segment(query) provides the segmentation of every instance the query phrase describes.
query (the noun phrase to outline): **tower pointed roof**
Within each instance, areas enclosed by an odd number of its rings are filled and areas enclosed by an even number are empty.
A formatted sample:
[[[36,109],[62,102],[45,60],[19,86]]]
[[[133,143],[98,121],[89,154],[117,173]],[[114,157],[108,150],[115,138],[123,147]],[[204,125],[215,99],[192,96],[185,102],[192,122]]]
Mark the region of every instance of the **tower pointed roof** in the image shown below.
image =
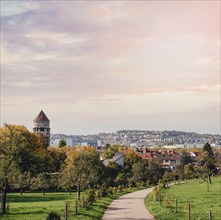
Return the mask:
[[[40,112],[33,121],[36,122],[50,122],[50,121],[42,110]]]

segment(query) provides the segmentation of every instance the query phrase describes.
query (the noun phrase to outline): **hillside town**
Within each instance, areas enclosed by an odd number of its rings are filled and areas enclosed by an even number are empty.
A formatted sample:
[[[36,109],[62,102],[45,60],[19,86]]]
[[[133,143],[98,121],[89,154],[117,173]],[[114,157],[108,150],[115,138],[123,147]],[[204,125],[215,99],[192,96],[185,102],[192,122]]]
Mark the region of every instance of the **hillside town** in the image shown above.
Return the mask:
[[[159,148],[202,148],[205,143],[209,142],[213,148],[221,147],[221,134],[200,134],[193,132],[171,131],[152,131],[130,130],[122,130],[112,133],[102,133],[90,135],[74,135],[56,134],[52,134],[50,142],[51,146],[58,146],[60,139],[65,140],[68,146],[86,146],[88,145],[101,148],[107,145],[105,144],[116,145],[123,145],[127,147],[136,147]]]

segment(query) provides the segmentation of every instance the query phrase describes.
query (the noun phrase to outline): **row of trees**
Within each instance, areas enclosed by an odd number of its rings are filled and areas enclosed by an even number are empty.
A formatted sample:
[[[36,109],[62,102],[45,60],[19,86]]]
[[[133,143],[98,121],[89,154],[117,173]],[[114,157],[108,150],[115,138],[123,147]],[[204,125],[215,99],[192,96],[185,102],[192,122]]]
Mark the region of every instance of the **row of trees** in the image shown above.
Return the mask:
[[[143,183],[148,184],[157,184],[159,180],[164,181],[174,180],[182,177],[189,178],[199,174],[205,176],[211,182],[210,176],[216,172],[214,161],[214,154],[209,144],[204,145],[203,153],[199,159],[199,167],[197,173],[193,166],[192,159],[187,152],[183,152],[181,156],[181,163],[174,172],[166,172],[162,169],[161,164],[157,159],[145,160],[141,158],[139,154],[132,149],[117,145],[113,146],[107,145],[102,156],[106,159],[110,158],[117,152],[124,154],[125,159],[125,163],[124,167],[112,162],[108,166],[104,166],[101,160],[99,154],[94,147],[66,147],[64,142],[59,148],[51,147],[47,147],[44,136],[29,132],[24,126],[10,125],[7,124],[0,128],[0,184],[2,203],[2,213],[6,214],[6,205],[7,191],[14,189],[19,189],[22,195],[23,189],[34,190],[42,190],[43,195],[47,189],[63,189],[70,192],[74,189],[78,191],[78,199],[80,200],[80,194],[82,190],[90,188],[98,189],[102,188],[115,187],[122,185],[126,186],[139,185]]]
[[[14,188],[19,189],[22,195],[23,189],[33,190],[37,190],[41,189],[44,195],[46,189],[60,189],[70,190],[77,189],[78,193],[78,199],[80,199],[80,194],[81,190],[89,188],[97,188],[113,186],[134,184],[140,181],[149,181],[154,184],[162,177],[163,171],[158,161],[153,160],[149,162],[142,160],[137,153],[132,150],[128,150],[122,147],[113,148],[121,151],[125,156],[125,166],[124,168],[115,163],[110,163],[106,168],[103,164],[98,153],[94,147],[74,147],[74,148],[62,146],[61,148],[47,147],[45,137],[28,131],[26,127],[22,126],[5,124],[0,130],[0,178],[1,200],[2,214],[6,213],[7,192]],[[138,172],[143,176],[139,177]],[[113,155],[109,153],[109,158]],[[148,167],[145,171],[144,167]]]

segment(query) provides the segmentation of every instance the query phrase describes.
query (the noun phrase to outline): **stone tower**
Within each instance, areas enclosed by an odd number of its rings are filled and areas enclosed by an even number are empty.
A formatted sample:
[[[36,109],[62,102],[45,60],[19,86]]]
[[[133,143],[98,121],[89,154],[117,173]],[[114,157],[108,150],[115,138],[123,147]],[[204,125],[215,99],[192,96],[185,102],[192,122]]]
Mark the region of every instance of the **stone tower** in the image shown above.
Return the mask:
[[[39,133],[46,137],[50,140],[50,121],[47,117],[43,111],[40,111],[40,112],[33,121],[34,122],[34,126],[33,131],[35,133]]]

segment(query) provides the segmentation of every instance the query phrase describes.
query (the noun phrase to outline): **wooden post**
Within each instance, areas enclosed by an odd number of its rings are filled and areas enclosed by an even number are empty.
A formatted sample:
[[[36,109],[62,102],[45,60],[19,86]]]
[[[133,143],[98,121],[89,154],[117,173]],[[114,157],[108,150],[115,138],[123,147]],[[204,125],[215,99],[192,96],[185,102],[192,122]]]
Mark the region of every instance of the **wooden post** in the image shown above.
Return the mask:
[[[76,199],[75,204],[75,213],[77,216],[78,212],[78,204],[77,203],[78,201]]]
[[[84,208],[85,199],[83,195],[82,200],[82,207]]]
[[[210,209],[209,214],[209,220],[212,220],[212,211]]]
[[[68,202],[66,202],[65,207],[65,220],[68,220]]]
[[[188,202],[188,220],[190,220],[190,202]]]
[[[175,213],[179,212],[177,210],[177,197],[175,200]]]

